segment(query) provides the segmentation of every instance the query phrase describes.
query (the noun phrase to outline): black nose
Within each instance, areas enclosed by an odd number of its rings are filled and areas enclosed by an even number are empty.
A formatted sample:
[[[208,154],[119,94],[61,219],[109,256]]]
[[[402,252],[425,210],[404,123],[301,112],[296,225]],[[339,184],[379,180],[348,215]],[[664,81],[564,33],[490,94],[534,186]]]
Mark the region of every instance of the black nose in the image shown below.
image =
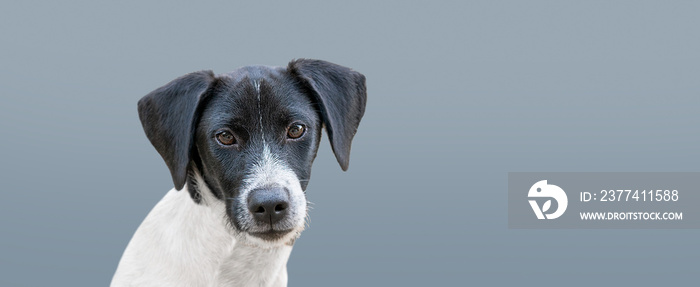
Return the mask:
[[[256,189],[250,192],[248,196],[248,208],[257,222],[261,223],[274,224],[283,219],[288,214],[289,200],[289,196],[287,190],[283,188],[267,188],[263,189]]]

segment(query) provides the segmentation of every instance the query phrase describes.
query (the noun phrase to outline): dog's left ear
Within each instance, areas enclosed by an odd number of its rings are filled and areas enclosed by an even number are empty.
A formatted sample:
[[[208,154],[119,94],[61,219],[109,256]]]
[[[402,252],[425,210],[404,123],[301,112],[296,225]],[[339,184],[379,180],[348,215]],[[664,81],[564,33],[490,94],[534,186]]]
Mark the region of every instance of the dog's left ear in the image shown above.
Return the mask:
[[[333,151],[339,164],[344,171],[348,169],[351,144],[365,110],[367,95],[364,75],[345,67],[321,60],[300,59],[289,62],[288,71],[310,89],[315,102],[319,104],[320,112],[330,140]]]
[[[146,134],[152,144],[163,158],[170,171],[176,189],[181,190],[185,185],[190,157],[194,140],[194,131],[197,118],[197,110],[206,92],[216,79],[212,71],[201,71],[188,74],[176,79],[144,96],[138,103],[139,116]]]

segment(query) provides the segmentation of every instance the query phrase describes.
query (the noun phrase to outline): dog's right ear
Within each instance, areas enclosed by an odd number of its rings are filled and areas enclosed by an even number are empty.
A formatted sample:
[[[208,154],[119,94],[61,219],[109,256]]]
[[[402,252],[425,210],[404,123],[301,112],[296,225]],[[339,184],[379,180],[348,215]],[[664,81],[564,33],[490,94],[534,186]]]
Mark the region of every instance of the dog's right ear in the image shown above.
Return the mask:
[[[212,71],[201,71],[188,74],[176,79],[144,96],[138,103],[138,113],[145,132],[149,140],[162,157],[169,169],[176,189],[181,190],[186,182],[188,166],[190,162],[190,154],[194,141],[195,124],[197,119],[198,107],[202,101],[204,96],[216,78]]]

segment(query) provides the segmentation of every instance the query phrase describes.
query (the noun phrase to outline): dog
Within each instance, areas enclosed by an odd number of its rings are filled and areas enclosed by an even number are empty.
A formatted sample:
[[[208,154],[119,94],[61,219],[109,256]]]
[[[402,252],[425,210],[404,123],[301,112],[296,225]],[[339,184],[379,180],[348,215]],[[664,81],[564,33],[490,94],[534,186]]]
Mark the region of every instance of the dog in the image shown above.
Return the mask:
[[[305,192],[324,126],[337,161],[345,172],[348,168],[351,143],[364,114],[367,97],[365,76],[349,68],[320,60],[298,59],[292,61],[285,67],[247,66],[229,73],[216,75],[211,71],[194,72],[176,79],[144,96],[138,103],[138,113],[146,135],[165,162],[171,174],[174,186],[147,216],[135,233],[123,254],[110,286],[286,286],[288,278],[286,266],[293,244],[305,227],[308,207]]]

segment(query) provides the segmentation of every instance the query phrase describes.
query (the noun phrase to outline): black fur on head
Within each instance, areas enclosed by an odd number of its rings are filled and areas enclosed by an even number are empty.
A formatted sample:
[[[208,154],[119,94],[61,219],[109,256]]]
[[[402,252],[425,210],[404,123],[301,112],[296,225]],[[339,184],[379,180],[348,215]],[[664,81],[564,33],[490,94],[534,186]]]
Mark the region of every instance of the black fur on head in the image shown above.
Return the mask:
[[[292,168],[305,189],[310,173],[311,165],[317,151],[321,126],[325,125],[335,157],[343,170],[348,168],[351,143],[365,110],[366,99],[365,76],[348,68],[320,60],[299,59],[293,61],[285,68],[274,68],[259,66],[242,68],[230,73],[216,76],[210,71],[195,72],[178,78],[146,95],[138,103],[139,116],[147,137],[162,157],[169,169],[176,189],[180,190],[187,184],[193,199],[198,203],[201,196],[193,184],[193,171],[200,173],[217,198],[233,196],[241,188],[242,180],[261,151],[264,141],[270,150]],[[240,144],[232,149],[223,149],[214,142],[213,132],[222,127],[231,128]],[[307,137],[296,141],[286,141],[281,138],[290,121],[304,121],[308,126]]]

